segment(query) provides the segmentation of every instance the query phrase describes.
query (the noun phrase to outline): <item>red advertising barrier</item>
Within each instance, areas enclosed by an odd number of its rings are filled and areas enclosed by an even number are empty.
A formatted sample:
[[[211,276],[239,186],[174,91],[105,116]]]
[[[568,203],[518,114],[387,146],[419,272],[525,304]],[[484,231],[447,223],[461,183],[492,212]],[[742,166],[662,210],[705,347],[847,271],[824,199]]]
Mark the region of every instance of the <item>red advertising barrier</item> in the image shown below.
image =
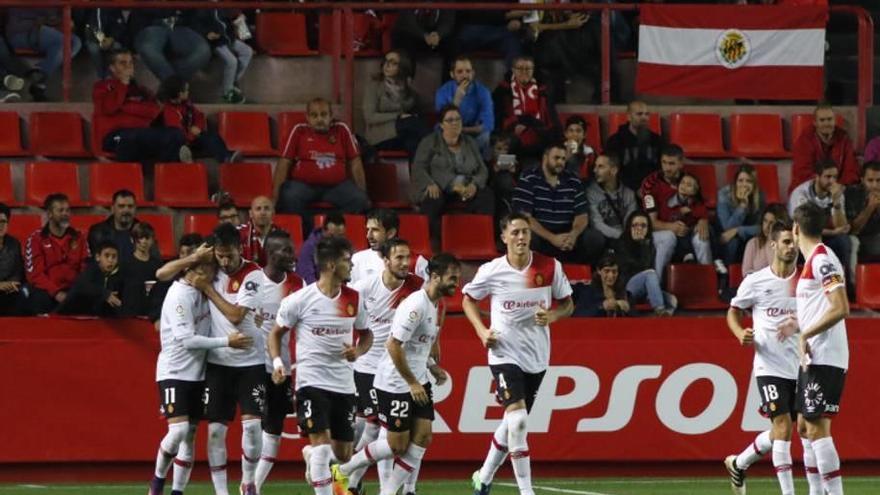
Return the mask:
[[[569,319],[554,326],[552,363],[529,419],[529,446],[535,460],[596,461],[640,461],[715,460],[739,449],[769,423],[757,414],[759,396],[750,376],[752,350],[741,348],[727,330],[722,317],[650,319]],[[158,414],[158,400],[154,377],[158,340],[150,324],[142,322],[51,319],[0,319],[0,383],[2,439],[0,446],[0,463],[92,461],[152,461],[165,426]],[[464,318],[450,317],[442,333],[443,365],[450,373],[450,383],[435,390],[437,405],[434,441],[427,456],[435,460],[481,460],[501,412],[491,396],[491,378],[484,351]],[[876,332],[876,319],[849,319],[848,324],[852,362],[840,411],[834,426],[835,442],[844,460],[880,460],[880,445],[870,439],[880,438],[876,377],[880,376],[880,333]],[[298,459],[302,438],[283,442],[281,458]],[[239,431],[234,425],[229,434],[230,459],[238,458]],[[296,425],[289,419],[288,431],[296,437]],[[204,459],[204,446],[197,447],[198,459]]]

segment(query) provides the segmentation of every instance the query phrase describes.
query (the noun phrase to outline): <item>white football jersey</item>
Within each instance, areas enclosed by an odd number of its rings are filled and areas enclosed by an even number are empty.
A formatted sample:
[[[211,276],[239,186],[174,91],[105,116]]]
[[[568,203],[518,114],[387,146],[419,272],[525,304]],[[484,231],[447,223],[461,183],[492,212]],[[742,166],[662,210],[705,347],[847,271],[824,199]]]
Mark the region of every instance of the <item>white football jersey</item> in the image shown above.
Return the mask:
[[[377,274],[381,274],[385,268],[384,261],[379,251],[368,248],[357,252],[352,255],[352,264],[350,285],[369,278]]]
[[[419,255],[416,261],[412,272],[426,281],[428,281],[429,277],[428,268],[429,260],[421,255]]]
[[[358,358],[354,364],[354,370],[360,373],[375,374],[380,360],[386,351],[385,345],[391,330],[391,323],[400,303],[411,294],[419,290],[423,285],[423,280],[413,274],[408,275],[401,286],[394,290],[389,290],[382,279],[383,272],[379,273],[352,286],[360,293],[367,316],[367,326],[373,334],[372,346],[369,351]]]
[[[238,349],[227,347],[212,349],[208,354],[208,362],[224,366],[235,367],[255,366],[264,364],[265,340],[262,331],[257,331],[253,329],[249,332],[232,324],[226,317],[215,305],[211,303],[211,337],[227,336],[237,331],[244,333],[253,338],[253,345],[245,349]],[[255,271],[260,271],[259,265],[250,261],[242,260],[242,264],[234,274],[229,275],[222,271],[218,271],[213,287],[225,300],[232,304],[236,304],[239,292],[242,287],[246,276]]]
[[[530,263],[522,270],[517,270],[510,265],[505,255],[482,265],[473,280],[463,288],[463,293],[477,301],[491,295],[491,328],[498,333],[498,341],[495,347],[488,352],[490,365],[505,364],[515,364],[528,373],[540,373],[549,366],[550,346],[549,327],[537,325],[534,320],[535,312],[541,307],[550,308],[553,299],[560,300],[571,296],[572,290],[559,261],[532,251]]]
[[[752,309],[755,352],[753,366],[754,376],[772,376],[794,380],[798,377],[799,362],[798,339],[797,335],[790,336],[780,343],[777,338],[779,325],[796,312],[795,285],[797,281],[796,270],[787,278],[778,277],[769,266],[747,275],[740,285],[735,296],[731,301],[731,306],[744,310]]]
[[[156,381],[167,380],[200,381],[204,380],[207,349],[186,349],[181,341],[193,335],[209,337],[211,318],[208,299],[197,289],[177,279],[170,287],[163,302],[160,320],[160,332],[161,350],[157,359],[156,374]]]
[[[799,326],[802,332],[807,330],[823,317],[830,307],[826,294],[836,290],[846,290],[844,271],[840,261],[830,248],[820,242],[807,259],[797,284],[797,312]],[[845,321],[841,320],[826,331],[808,340],[812,353],[812,364],[833,366],[848,369],[849,353]]]
[[[367,329],[366,313],[363,309],[362,300],[356,290],[346,286],[333,298],[328,297],[319,290],[317,284],[313,283],[285,298],[282,302],[276,320],[277,324],[296,332],[296,388],[313,387],[333,392],[348,394],[355,394],[352,366],[342,355],[345,346],[353,344],[353,329]]]
[[[428,382],[428,360],[433,345],[440,331],[438,305],[430,300],[425,290],[418,290],[403,300],[393,318],[390,335],[401,342],[406,361],[410,370],[419,383],[424,384]],[[398,371],[387,351],[379,363],[374,381],[374,387],[389,393],[407,393],[411,390]]]
[[[261,332],[265,343],[274,325],[281,302],[288,295],[304,287],[303,280],[292,272],[286,273],[282,281],[278,284],[269,279],[263,270],[250,272],[244,279],[243,288],[238,291],[237,305],[251,309],[240,326],[248,334]],[[289,376],[291,366],[290,335],[287,331],[282,337],[281,356],[284,366],[284,373]],[[265,361],[267,372],[271,373],[274,367],[266,345],[264,345]]]

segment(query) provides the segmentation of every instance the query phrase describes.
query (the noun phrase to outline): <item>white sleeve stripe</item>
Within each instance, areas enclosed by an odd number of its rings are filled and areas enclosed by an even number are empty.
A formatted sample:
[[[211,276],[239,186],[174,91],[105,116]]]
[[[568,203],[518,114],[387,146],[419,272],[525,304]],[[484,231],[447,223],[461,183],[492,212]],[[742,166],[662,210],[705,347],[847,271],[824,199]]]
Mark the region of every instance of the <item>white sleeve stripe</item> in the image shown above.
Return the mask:
[[[360,154],[360,150],[356,139],[352,130],[348,127],[346,123],[342,122],[336,122],[335,124],[340,126],[344,128],[347,133],[350,140],[354,148],[358,154]]]
[[[307,124],[299,123],[292,128],[290,133],[287,138],[286,144],[282,153],[282,157],[286,156],[289,148],[290,148],[292,139],[298,128],[303,127],[307,127]]]

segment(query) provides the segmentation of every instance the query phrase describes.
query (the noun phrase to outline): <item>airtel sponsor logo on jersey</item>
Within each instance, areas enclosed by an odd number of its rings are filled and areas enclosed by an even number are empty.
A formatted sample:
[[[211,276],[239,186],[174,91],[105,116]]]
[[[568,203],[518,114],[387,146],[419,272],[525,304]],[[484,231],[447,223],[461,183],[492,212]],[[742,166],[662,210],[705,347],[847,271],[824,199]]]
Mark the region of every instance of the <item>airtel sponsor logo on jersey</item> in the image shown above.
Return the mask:
[[[769,317],[776,317],[788,315],[795,315],[795,309],[791,308],[785,308],[769,307],[765,309],[765,315]]]
[[[527,309],[540,307],[545,302],[542,300],[520,301],[515,301],[507,300],[502,302],[502,306],[503,310],[508,311],[523,309]]]
[[[352,331],[351,328],[344,328],[322,327],[316,327],[311,329],[311,334],[318,336],[327,336],[342,335],[351,334]]]

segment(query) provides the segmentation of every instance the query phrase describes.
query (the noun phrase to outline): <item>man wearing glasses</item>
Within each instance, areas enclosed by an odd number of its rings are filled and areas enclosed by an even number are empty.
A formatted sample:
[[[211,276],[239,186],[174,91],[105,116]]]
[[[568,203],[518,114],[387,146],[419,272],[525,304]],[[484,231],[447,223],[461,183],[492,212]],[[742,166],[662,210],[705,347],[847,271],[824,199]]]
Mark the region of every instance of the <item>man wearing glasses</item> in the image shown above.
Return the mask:
[[[546,87],[535,80],[534,75],[535,63],[533,57],[521,56],[514,59],[513,70],[509,79],[501,81],[492,96],[495,112],[495,120],[500,128],[516,136],[518,143],[514,154],[531,156],[537,158],[546,147],[559,132],[559,125],[555,105],[550,99]]]

